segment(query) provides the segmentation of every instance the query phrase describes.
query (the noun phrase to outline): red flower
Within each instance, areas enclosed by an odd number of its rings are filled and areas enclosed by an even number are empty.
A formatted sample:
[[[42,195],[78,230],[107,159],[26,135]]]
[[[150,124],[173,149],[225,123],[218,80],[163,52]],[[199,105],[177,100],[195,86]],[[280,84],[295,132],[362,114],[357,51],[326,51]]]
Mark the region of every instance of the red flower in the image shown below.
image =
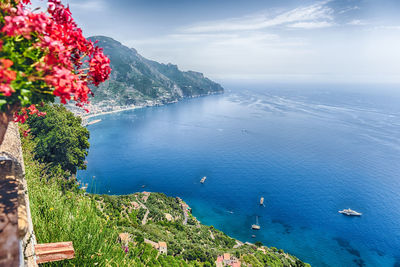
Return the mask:
[[[26,122],[26,120],[28,117],[27,113],[26,108],[23,107],[19,112],[15,112],[14,117],[14,122],[18,122],[22,123],[22,124]]]
[[[37,114],[39,112],[34,104],[32,104],[29,108],[28,106],[28,110],[31,111],[29,113],[30,115]]]
[[[60,101],[65,104],[71,99],[76,101],[76,105],[82,107],[89,102],[89,95],[94,95],[89,88],[90,83],[96,86],[108,79],[111,71],[109,58],[104,55],[102,49],[94,45],[92,41],[86,39],[82,32],[73,19],[70,10],[62,4],[60,0],[48,0],[48,6],[47,13],[42,12],[34,13],[24,7],[24,5],[30,4],[31,0],[21,0],[21,3],[4,10],[4,21],[0,33],[10,36],[30,40],[33,48],[38,49],[43,56],[40,61],[34,63],[35,68],[19,75],[30,81],[45,81],[48,87],[38,88],[44,91],[51,91],[55,96],[60,97]],[[14,63],[8,59],[0,59],[0,95],[9,96],[16,91],[11,86],[11,82],[19,78],[16,71],[9,69]],[[28,115],[44,116],[32,105],[27,109],[15,114],[16,121],[24,122]],[[82,69],[84,62],[88,65],[88,69]],[[18,70],[23,72],[23,66],[18,66]],[[0,39],[0,51],[3,43]],[[15,88],[19,94],[19,88]]]
[[[32,129],[29,129],[25,131],[24,130],[23,135],[25,137],[27,137],[29,133],[31,130]]]
[[[0,61],[2,64],[4,68],[8,68],[12,66],[13,64],[13,62],[11,60],[7,59],[0,59]]]
[[[15,91],[10,85],[10,83],[16,79],[16,72],[8,69],[14,64],[11,60],[7,59],[0,59],[0,64],[1,62],[0,69],[0,93],[1,93],[5,96],[11,96]]]

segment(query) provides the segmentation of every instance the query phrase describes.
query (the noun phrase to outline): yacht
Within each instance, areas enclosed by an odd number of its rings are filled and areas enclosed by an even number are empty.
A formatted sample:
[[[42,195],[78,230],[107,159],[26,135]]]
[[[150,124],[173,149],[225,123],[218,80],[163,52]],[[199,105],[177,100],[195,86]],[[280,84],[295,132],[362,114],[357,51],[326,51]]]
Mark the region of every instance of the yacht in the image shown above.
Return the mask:
[[[363,214],[358,212],[357,212],[353,210],[352,211],[349,207],[349,209],[344,209],[340,211],[338,211],[339,213],[344,214],[348,216],[360,216]]]
[[[205,176],[200,180],[200,181],[203,185],[207,177]]]
[[[256,216],[256,224],[254,224],[250,227],[254,230],[260,230],[260,225],[258,223],[258,216]]]

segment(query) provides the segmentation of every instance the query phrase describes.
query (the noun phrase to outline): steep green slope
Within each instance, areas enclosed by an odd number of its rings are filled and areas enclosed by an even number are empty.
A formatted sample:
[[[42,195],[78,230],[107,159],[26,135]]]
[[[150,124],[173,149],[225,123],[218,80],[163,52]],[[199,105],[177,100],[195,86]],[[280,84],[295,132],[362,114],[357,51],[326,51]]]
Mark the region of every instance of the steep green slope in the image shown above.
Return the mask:
[[[110,57],[112,70],[110,79],[104,83],[98,88],[92,88],[95,95],[92,102],[97,103],[110,101],[114,104],[119,105],[145,104],[151,101],[158,104],[162,104],[177,101],[185,97],[191,97],[216,93],[222,93],[223,89],[220,85],[204,77],[202,73],[191,71],[184,72],[179,70],[177,66],[172,64],[161,64],[155,61],[149,60],[141,56],[135,49],[126,47],[119,42],[111,38],[103,36],[94,36],[89,38],[94,41],[98,41],[98,45],[104,49],[104,53]]]
[[[213,227],[200,224],[189,212],[188,224],[183,224],[184,216],[180,200],[157,193],[146,194],[140,193],[123,196],[95,195],[88,194],[74,186],[73,181],[66,182],[63,177],[58,177],[51,173],[46,173],[47,166],[34,160],[34,143],[29,137],[22,139],[31,210],[33,221],[34,229],[38,243],[72,241],[75,249],[76,255],[75,259],[47,264],[53,266],[166,266],[214,266],[217,256],[227,252],[239,259],[244,266],[309,266],[293,256],[276,249],[240,243]],[[149,244],[145,240],[166,242],[168,249],[168,255],[161,254]],[[119,233],[129,233],[130,241],[127,247],[117,241]],[[147,221],[142,223],[147,212]],[[147,194],[149,199],[144,199]]]

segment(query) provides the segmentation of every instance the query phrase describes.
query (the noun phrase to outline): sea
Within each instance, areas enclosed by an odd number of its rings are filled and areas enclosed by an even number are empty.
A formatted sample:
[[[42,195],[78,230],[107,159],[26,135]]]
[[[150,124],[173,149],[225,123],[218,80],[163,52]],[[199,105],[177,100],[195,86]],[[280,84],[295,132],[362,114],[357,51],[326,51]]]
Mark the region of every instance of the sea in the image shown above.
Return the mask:
[[[319,84],[235,82],[225,82],[225,94],[188,99],[175,104],[145,108],[100,116],[101,122],[89,126],[91,147],[89,151],[87,169],[78,172],[78,179],[83,183],[88,183],[88,192],[103,194],[128,194],[141,191],[162,192],[169,196],[179,196],[192,207],[193,215],[204,224],[210,225],[243,242],[261,241],[264,245],[282,249],[315,266],[400,266],[400,85],[380,84]],[[359,217],[348,217],[337,212],[348,207],[363,214]],[[257,231],[250,229],[257,219],[261,229]],[[203,185],[199,182],[204,176],[208,177]],[[265,198],[264,205],[260,205],[260,197]]]

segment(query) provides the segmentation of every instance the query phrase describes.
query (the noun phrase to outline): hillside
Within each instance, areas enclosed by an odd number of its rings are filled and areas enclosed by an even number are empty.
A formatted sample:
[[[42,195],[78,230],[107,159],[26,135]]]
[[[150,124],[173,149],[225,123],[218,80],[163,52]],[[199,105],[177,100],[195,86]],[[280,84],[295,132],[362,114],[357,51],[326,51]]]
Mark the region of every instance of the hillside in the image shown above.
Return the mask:
[[[98,45],[104,49],[104,53],[110,58],[112,71],[110,79],[99,86],[98,88],[94,87],[92,89],[95,95],[92,102],[98,105],[116,105],[121,106],[134,105],[163,104],[177,101],[183,98],[192,97],[217,93],[222,93],[223,89],[220,85],[204,77],[202,73],[191,71],[180,71],[176,65],[170,64],[162,64],[145,58],[138,53],[135,49],[126,47],[119,42],[111,38],[103,36],[94,36],[89,38],[94,41],[98,41]]]
[[[211,226],[203,225],[191,215],[189,206],[182,200],[176,197],[168,197],[164,194],[144,192],[121,196],[89,194],[79,188],[73,176],[67,179],[62,171],[53,168],[49,170],[49,165],[35,159],[35,147],[38,141],[28,135],[22,138],[26,176],[28,187],[32,217],[37,243],[72,241],[75,249],[75,259],[63,261],[61,265],[76,266],[215,266],[218,260],[220,266],[224,266],[228,262],[240,261],[243,266],[309,266],[295,257],[275,248],[264,247],[260,242],[243,244]],[[60,266],[60,261],[47,265]]]

